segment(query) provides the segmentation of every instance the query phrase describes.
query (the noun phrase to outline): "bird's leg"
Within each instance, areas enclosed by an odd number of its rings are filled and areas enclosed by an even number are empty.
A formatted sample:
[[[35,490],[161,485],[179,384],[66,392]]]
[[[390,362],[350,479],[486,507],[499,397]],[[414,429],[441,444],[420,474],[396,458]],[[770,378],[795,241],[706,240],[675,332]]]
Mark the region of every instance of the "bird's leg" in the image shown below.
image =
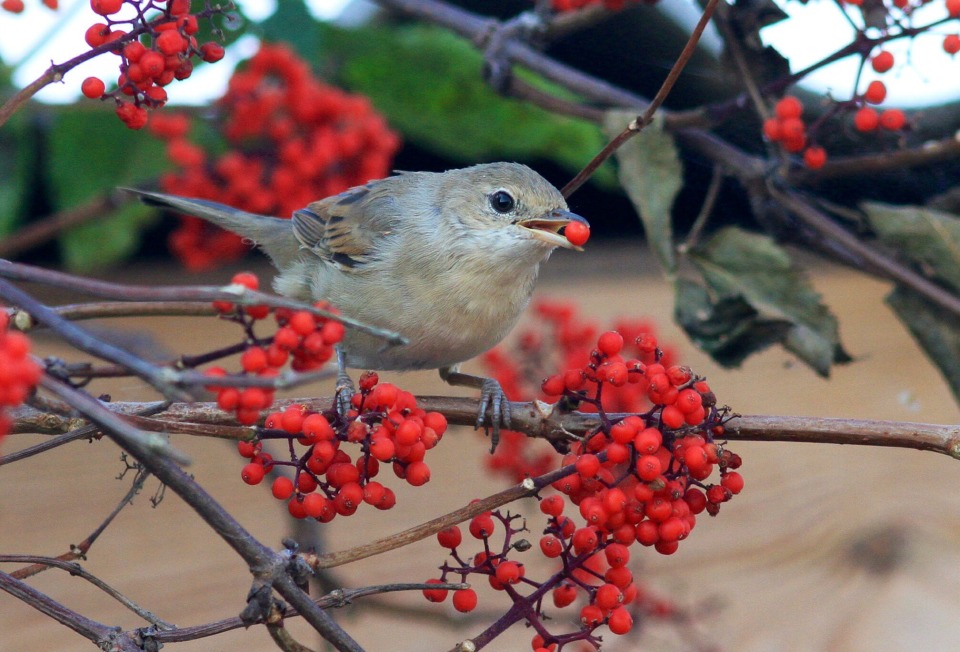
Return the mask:
[[[460,372],[458,366],[451,366],[438,369],[442,379],[450,385],[457,386],[469,387],[481,390],[481,399],[475,428],[492,429],[491,444],[491,453],[495,451],[499,442],[501,426],[509,430],[511,423],[511,405],[499,382],[494,379],[477,376]],[[486,416],[489,407],[492,419],[488,423]]]
[[[335,392],[335,406],[339,415],[346,420],[346,414],[350,411],[352,397],[355,393],[355,389],[352,380],[346,371],[345,360],[345,355],[341,347],[337,345],[336,350],[338,370]]]

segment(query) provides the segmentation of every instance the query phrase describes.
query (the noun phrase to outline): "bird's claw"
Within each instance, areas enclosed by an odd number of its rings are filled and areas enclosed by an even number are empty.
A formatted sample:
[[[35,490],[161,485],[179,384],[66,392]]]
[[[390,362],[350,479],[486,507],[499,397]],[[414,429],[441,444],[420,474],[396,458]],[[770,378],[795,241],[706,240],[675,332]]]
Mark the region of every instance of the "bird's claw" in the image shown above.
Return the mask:
[[[356,392],[352,379],[346,373],[338,374],[337,383],[335,389],[335,409],[342,419],[346,419],[348,413],[352,406],[352,399]]]
[[[488,378],[483,381],[481,389],[481,397],[476,426],[477,430],[482,427],[491,434],[491,453],[495,452],[499,443],[501,427],[508,430],[511,426],[511,404],[498,381]],[[487,422],[487,412],[489,408],[491,419]]]

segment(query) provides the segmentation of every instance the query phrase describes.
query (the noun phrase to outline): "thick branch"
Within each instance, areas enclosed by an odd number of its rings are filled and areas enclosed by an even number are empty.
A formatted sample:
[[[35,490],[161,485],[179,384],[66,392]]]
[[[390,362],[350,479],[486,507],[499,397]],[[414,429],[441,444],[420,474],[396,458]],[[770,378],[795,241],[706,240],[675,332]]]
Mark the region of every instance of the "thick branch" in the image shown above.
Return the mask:
[[[892,447],[934,451],[960,460],[960,426],[920,423],[812,417],[797,417],[754,415],[741,415],[729,420],[724,437],[731,441],[801,442]],[[600,422],[595,414],[558,411],[553,404],[537,402],[515,402],[511,404],[512,429],[532,437],[560,443],[570,441],[570,435],[580,436],[597,428]],[[215,436],[228,438],[247,439],[252,431],[247,427],[239,427],[230,415],[220,410],[215,403],[173,403],[168,410],[149,421],[169,424],[166,431],[179,432],[179,424],[201,424],[230,428]],[[474,426],[479,402],[473,398],[422,396],[417,398],[418,406],[428,411],[443,412],[450,424]],[[292,404],[303,405],[309,410],[320,411],[328,409],[332,403],[332,397],[278,399],[273,407],[279,411]],[[112,410],[129,413],[154,403],[117,403],[107,405]],[[15,431],[24,432],[17,422],[25,412],[22,408],[13,412]],[[31,424],[39,421],[35,411],[28,410],[25,417]],[[621,419],[626,414],[607,414],[610,419]]]

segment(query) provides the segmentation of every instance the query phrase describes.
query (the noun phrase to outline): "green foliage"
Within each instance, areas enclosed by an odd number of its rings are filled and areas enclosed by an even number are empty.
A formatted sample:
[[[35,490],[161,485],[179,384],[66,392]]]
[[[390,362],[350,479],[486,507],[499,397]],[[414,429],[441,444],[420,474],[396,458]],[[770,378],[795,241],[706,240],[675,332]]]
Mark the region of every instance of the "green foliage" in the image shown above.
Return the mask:
[[[143,133],[127,129],[113,115],[99,107],[92,110],[68,106],[58,112],[49,133],[48,172],[54,207],[59,210],[75,207],[118,186],[135,185],[158,175],[166,167],[162,144]],[[86,271],[115,263],[132,253],[139,244],[141,230],[156,214],[138,202],[132,202],[109,216],[69,230],[61,236],[60,243],[64,263],[73,270]]]
[[[950,286],[955,291],[960,290],[960,218],[952,213],[916,206],[896,206],[878,203],[864,203],[861,207],[867,215],[868,222],[883,243],[894,248],[911,263],[931,271],[935,278]],[[955,316],[939,306],[925,299],[905,286],[898,286],[885,300],[904,323],[930,359],[943,374],[955,396],[960,401],[960,333]]]
[[[690,253],[690,259],[703,276],[710,293],[712,310],[703,312],[709,320],[719,311],[723,301],[737,300],[747,303],[756,314],[743,310],[725,310],[727,325],[734,332],[750,329],[759,340],[773,342],[771,322],[788,322],[790,327],[776,339],[821,375],[828,376],[831,364],[849,362],[850,358],[840,343],[836,319],[792,262],[786,252],[767,237],[729,227],[721,230],[708,241]],[[742,314],[739,324],[731,323],[728,316]]]
[[[19,225],[23,218],[24,207],[27,200],[32,177],[37,174],[38,161],[38,146],[30,130],[34,128],[20,115],[14,115],[0,132],[0,237],[8,235]]]
[[[649,244],[664,269],[672,277],[676,269],[671,218],[672,205],[683,184],[683,168],[673,137],[663,129],[662,119],[658,119],[617,149],[616,156],[619,167],[619,179],[643,222],[645,233]],[[610,111],[605,116],[604,129],[609,139],[616,137],[636,116],[636,112],[624,111]]]
[[[950,213],[916,206],[896,206],[879,203],[868,202],[861,205],[866,214],[869,224],[883,242],[896,250],[918,265],[926,266],[933,271],[936,277],[949,284],[955,290],[960,290],[960,218]]]
[[[685,279],[678,279],[675,288],[675,318],[694,343],[724,367],[737,367],[751,354],[759,352],[776,343],[781,342],[788,336],[792,324],[787,320],[765,318],[745,300],[739,296],[722,298],[714,302],[706,289],[701,285]]]
[[[526,103],[501,97],[483,81],[483,58],[469,42],[439,28],[418,26],[378,27],[345,30],[326,25],[322,29],[324,54],[339,62],[338,81],[351,90],[367,95],[373,103],[404,136],[447,157],[466,162],[540,158],[555,161],[571,171],[578,171],[605,143],[603,135],[598,126],[583,120],[558,116]],[[608,169],[601,174],[609,184],[613,175]],[[548,84],[540,79],[538,85],[544,88]]]

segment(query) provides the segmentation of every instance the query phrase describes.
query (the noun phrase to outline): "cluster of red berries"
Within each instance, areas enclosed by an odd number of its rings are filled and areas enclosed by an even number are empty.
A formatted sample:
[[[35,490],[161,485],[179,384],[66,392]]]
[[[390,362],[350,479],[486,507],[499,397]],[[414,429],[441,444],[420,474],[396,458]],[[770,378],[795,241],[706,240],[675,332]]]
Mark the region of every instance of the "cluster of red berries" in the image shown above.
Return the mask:
[[[265,44],[248,62],[234,73],[226,93],[215,105],[222,114],[217,124],[228,146],[226,153],[215,156],[187,139],[190,122],[183,116],[157,114],[150,122],[151,133],[167,141],[167,155],[180,171],[161,177],[161,186],[168,192],[216,201],[255,213],[287,216],[314,201],[387,175],[400,141],[365,97],[352,95],[324,84],[312,75],[308,65],[286,46]],[[185,217],[170,239],[171,249],[188,268],[200,270],[237,258],[250,249],[241,238],[193,217]]]
[[[599,542],[595,533],[588,528],[577,529],[572,519],[563,516],[564,498],[556,495],[541,500],[540,511],[548,517],[547,534],[541,539],[539,549],[547,558],[563,560],[564,568],[542,582],[528,577],[525,564],[510,558],[511,554],[529,549],[529,542],[516,539],[527,527],[515,527],[513,523],[521,517],[498,511],[485,512],[473,518],[467,528],[470,536],[483,543],[483,549],[471,556],[462,552],[464,534],[459,526],[455,525],[440,531],[437,536],[438,544],[449,550],[453,562],[441,566],[441,577],[428,579],[425,584],[448,583],[451,575],[466,583],[471,576],[485,576],[490,587],[529,607],[517,611],[527,614],[528,623],[541,631],[533,638],[532,649],[553,651],[575,641],[599,643],[595,630],[605,624],[613,634],[623,635],[632,630],[635,612],[656,616],[668,616],[676,613],[676,606],[638,585],[628,565],[631,557],[629,545],[613,541]],[[580,610],[580,628],[567,634],[548,634],[543,624],[543,605],[548,595],[556,609],[564,609],[584,596],[587,602]],[[472,611],[478,605],[478,594],[474,588],[455,590],[452,599],[453,608],[462,612]],[[430,602],[444,602],[449,594],[448,589],[424,589],[424,597]],[[494,539],[501,534],[499,546]]]
[[[269,415],[253,441],[240,441],[237,446],[241,455],[249,460],[240,473],[245,483],[259,485],[267,472],[279,465],[293,470],[293,478],[284,475],[274,478],[271,491],[278,500],[287,501],[289,513],[296,518],[313,518],[326,523],[338,515],[351,516],[363,502],[385,511],[397,503],[394,491],[375,480],[382,464],[391,464],[395,475],[413,486],[421,486],[430,480],[430,468],[424,461],[425,453],[437,445],[448,427],[443,414],[419,409],[413,395],[388,383],[380,384],[377,374],[368,371],[358,380],[359,392],[350,399],[352,407],[345,416],[332,410],[322,413],[309,411],[299,404]],[[263,441],[271,439],[287,440],[290,461],[275,459],[263,449]],[[359,446],[355,458],[345,450],[344,443]],[[294,447],[294,442],[305,448],[300,452]]]
[[[803,104],[799,99],[793,96],[785,96],[775,105],[775,116],[766,120],[763,125],[764,136],[770,141],[780,143],[784,150],[791,153],[798,153],[802,151],[804,164],[811,169],[819,169],[826,163],[827,154],[824,148],[815,144],[809,144],[807,128],[802,118]],[[874,131],[880,128],[890,131],[898,131],[903,129],[907,123],[905,113],[899,109],[889,109],[879,112],[868,104],[880,104],[885,100],[887,93],[886,85],[878,80],[872,80],[868,85],[864,93],[848,103],[851,107],[860,106],[853,114],[853,125],[858,131],[866,133]],[[874,69],[880,72],[886,72],[893,64],[893,56],[888,52],[884,51],[877,54],[872,60]]]
[[[775,115],[764,122],[763,127],[763,132],[766,138],[772,142],[780,143],[784,150],[791,153],[804,152],[803,157],[805,165],[812,169],[817,169],[823,166],[827,159],[826,151],[820,145],[809,145],[806,125],[802,119],[803,105],[799,99],[793,96],[785,96],[775,105]]]
[[[3,0],[0,4],[0,8],[1,8],[11,13],[18,14],[23,12],[25,8],[25,4],[23,0]],[[58,10],[58,0],[42,0],[43,5],[52,10]]]
[[[577,365],[542,381],[542,392],[569,406],[598,412],[600,426],[570,448],[562,463],[567,472],[551,486],[561,493],[541,498],[540,511],[548,517],[538,549],[545,557],[562,561],[560,569],[546,581],[534,581],[510,555],[531,547],[512,544],[509,539],[522,530],[510,526],[513,517],[492,513],[480,514],[469,523],[470,535],[484,542],[484,551],[469,559],[456,551],[463,537],[457,526],[438,534],[440,545],[450,550],[455,563],[442,566],[443,575],[430,583],[445,581],[451,573],[466,581],[471,574],[486,575],[492,588],[505,592],[538,632],[533,649],[555,650],[575,641],[597,644],[596,628],[604,626],[617,635],[629,632],[636,612],[657,612],[649,605],[639,605],[649,594],[637,587],[628,565],[633,544],[651,547],[663,555],[673,554],[696,526],[698,514],[718,515],[721,505],[743,490],[740,457],[714,439],[723,435],[728,412],[716,407],[716,399],[707,382],[686,367],[668,363],[653,334],[631,329],[628,340],[617,330],[592,335],[595,345]],[[542,605],[548,592],[559,610],[583,598],[579,630],[565,634],[547,633]],[[548,304],[538,308],[560,326],[557,341],[580,341],[590,329],[577,323],[567,308]],[[501,363],[496,365],[508,391],[519,392],[525,383],[524,370]],[[641,412],[614,420],[608,409],[623,400],[648,407]],[[469,589],[454,593],[454,607],[463,612],[476,606],[476,593]],[[503,549],[494,555],[490,539],[499,519],[506,531]],[[429,589],[424,595],[433,602],[444,599],[447,592]],[[528,334],[521,345],[532,351],[540,348]],[[563,515],[569,503],[578,514]],[[719,483],[707,482],[719,469]],[[521,586],[532,590],[524,595]]]
[[[539,300],[534,306],[535,323],[521,331],[510,347],[504,345],[485,354],[482,360],[490,376],[498,380],[508,397],[513,401],[547,400],[554,396],[543,391],[542,378],[555,377],[553,385],[557,382],[557,369],[579,369],[589,362],[589,352],[600,331],[596,324],[583,319],[573,304]],[[504,432],[496,452],[485,459],[488,468],[507,477],[514,482],[541,475],[554,467],[556,452],[545,443],[532,440],[522,433]],[[604,389],[601,401],[606,412],[640,412],[651,408],[646,392],[646,379],[635,375],[634,382],[616,386],[609,383]],[[637,344],[637,338],[642,334],[656,334],[655,324],[642,320],[620,320],[612,326],[624,339],[624,354],[646,363],[653,363],[656,353]],[[676,356],[670,349],[661,352],[661,363],[670,366]],[[582,404],[580,410],[594,412],[596,408],[590,404]]]
[[[280,370],[289,360],[294,371],[310,371],[320,367],[332,358],[335,344],[342,340],[345,329],[341,323],[306,311],[296,311],[282,308],[274,309],[261,305],[242,307],[232,303],[217,301],[213,306],[222,315],[243,323],[248,329],[252,329],[252,322],[265,318],[272,312],[279,327],[271,339],[259,340],[251,337],[251,342],[245,344],[240,360],[243,375],[251,375],[268,378],[277,376]],[[236,388],[211,384],[208,389],[216,393],[218,406],[224,411],[235,412],[237,421],[245,425],[252,425],[258,422],[261,412],[273,403],[274,393],[272,389],[257,387]],[[253,274],[244,272],[235,275],[231,282],[253,290],[259,289],[259,279]],[[213,367],[205,372],[212,377],[224,377],[228,372],[221,367]],[[333,312],[328,304],[320,302],[315,307]]]
[[[10,317],[6,311],[0,310],[0,441],[9,432],[11,424],[5,408],[18,406],[23,403],[37,385],[42,374],[42,369],[30,356],[30,339],[22,333],[8,330]]]
[[[198,43],[195,35],[199,30],[198,18],[222,12],[223,8],[209,8],[197,13],[191,13],[191,0],[169,0],[162,2],[151,0],[90,0],[91,9],[104,18],[104,22],[96,22],[86,30],[85,41],[93,49],[112,43],[117,45],[109,50],[121,58],[116,90],[107,92],[105,82],[97,77],[88,77],[81,83],[81,92],[90,99],[115,98],[117,116],[131,129],[142,129],[148,122],[147,110],[162,107],[167,101],[166,86],[174,81],[188,78],[193,72],[193,56],[211,63],[224,58],[224,48],[217,42]],[[129,6],[131,18],[121,18],[117,16],[124,9],[124,5]],[[162,13],[148,16],[154,10]],[[142,39],[147,36],[148,46]],[[128,102],[123,96],[131,98]]]

